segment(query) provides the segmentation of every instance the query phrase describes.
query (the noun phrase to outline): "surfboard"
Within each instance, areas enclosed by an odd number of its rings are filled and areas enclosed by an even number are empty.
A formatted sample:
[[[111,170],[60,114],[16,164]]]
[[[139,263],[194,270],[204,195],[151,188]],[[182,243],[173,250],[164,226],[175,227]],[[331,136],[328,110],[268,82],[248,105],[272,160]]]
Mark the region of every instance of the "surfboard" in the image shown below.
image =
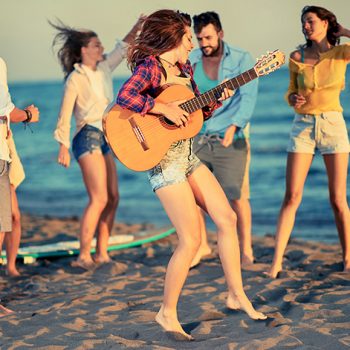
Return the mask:
[[[79,240],[73,240],[71,241],[65,241],[49,244],[33,245],[21,247],[18,252],[17,258],[22,259],[25,264],[34,263],[37,258],[45,258],[54,257],[73,256],[79,254]],[[144,244],[153,242],[166,237],[174,233],[176,229],[171,228],[165,231],[141,231],[132,235],[117,235],[109,237],[108,247],[108,251],[111,251],[125,249],[140,246]],[[0,258],[2,264],[6,264],[6,253],[3,249],[1,253]],[[96,239],[93,239],[91,253],[95,253]]]

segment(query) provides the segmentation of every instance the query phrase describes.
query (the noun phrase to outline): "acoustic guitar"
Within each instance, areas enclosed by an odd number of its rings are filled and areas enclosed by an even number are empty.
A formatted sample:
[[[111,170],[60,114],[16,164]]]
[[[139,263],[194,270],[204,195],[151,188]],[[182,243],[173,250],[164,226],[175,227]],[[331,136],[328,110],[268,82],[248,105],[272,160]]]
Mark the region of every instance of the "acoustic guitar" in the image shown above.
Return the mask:
[[[190,114],[186,127],[178,127],[164,116],[150,114],[142,115],[121,107],[115,104],[108,107],[103,118],[103,128],[107,141],[115,155],[126,167],[136,171],[144,171],[150,169],[159,163],[166,153],[173,142],[193,137],[200,132],[203,122],[203,115],[201,109],[211,103],[217,101],[225,88],[234,90],[260,76],[266,75],[274,71],[282,66],[285,60],[285,56],[280,50],[276,50],[260,58],[254,66],[254,67],[235,77],[224,82],[212,89],[198,96],[194,96],[194,93],[187,87],[180,85],[171,85],[159,94],[155,101],[163,103],[167,103],[182,100],[187,101],[180,104],[179,106]]]

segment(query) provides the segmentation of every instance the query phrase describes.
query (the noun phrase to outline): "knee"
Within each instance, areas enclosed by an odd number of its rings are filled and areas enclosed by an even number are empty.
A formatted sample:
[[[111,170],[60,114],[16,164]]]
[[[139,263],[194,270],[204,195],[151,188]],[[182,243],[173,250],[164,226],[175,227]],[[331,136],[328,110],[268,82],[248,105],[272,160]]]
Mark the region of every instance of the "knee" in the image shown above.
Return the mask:
[[[347,203],[346,198],[344,195],[331,195],[330,198],[330,202],[332,207],[335,212],[340,213],[347,207]]]
[[[109,192],[108,199],[108,207],[115,209],[118,207],[119,201],[119,193],[117,190],[116,192],[110,193]]]
[[[13,208],[12,215],[12,220],[13,224],[16,224],[20,223],[21,219],[21,214],[18,208],[17,209]]]
[[[232,210],[228,210],[220,216],[220,217],[216,222],[216,224],[218,228],[218,232],[223,232],[228,230],[233,231],[231,230],[236,230],[237,224],[237,217],[234,211]]]
[[[242,210],[243,206],[243,203],[244,201],[240,199],[236,200],[238,199],[233,199],[235,200],[232,200],[231,204],[232,208],[236,211],[237,210]]]
[[[97,210],[102,212],[105,207],[107,206],[108,202],[108,197],[106,192],[106,194],[102,193],[100,193],[97,195],[92,196],[91,201],[91,205]]]
[[[187,250],[187,252],[190,256],[194,256],[197,252],[200,246],[201,242],[201,238],[200,234],[197,234],[193,235],[189,235],[184,239],[179,241],[179,244]]]
[[[302,199],[302,193],[300,192],[286,192],[283,203],[284,208],[285,207],[299,207],[300,204]]]

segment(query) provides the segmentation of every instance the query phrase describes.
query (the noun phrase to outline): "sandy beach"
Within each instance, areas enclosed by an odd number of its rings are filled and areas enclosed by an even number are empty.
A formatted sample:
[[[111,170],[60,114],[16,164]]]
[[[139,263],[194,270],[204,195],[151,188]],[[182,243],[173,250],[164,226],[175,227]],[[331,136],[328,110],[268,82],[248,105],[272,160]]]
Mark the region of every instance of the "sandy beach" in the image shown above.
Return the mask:
[[[196,340],[192,342],[180,342],[162,331],[153,320],[162,300],[163,280],[166,266],[176,242],[176,235],[140,247],[112,252],[113,263],[104,265],[93,271],[86,272],[70,266],[73,257],[50,259],[41,259],[30,265],[19,264],[20,278],[13,279],[6,276],[2,267],[0,275],[0,295],[3,304],[16,312],[0,319],[0,349],[116,349],[129,348],[152,349],[345,349],[350,348],[350,275],[342,272],[341,253],[338,245],[292,240],[284,264],[286,269],[277,280],[266,279],[262,273],[267,270],[273,254],[273,240],[272,236],[254,237],[254,247],[257,263],[243,271],[245,289],[257,309],[268,314],[269,318],[265,321],[252,321],[245,313],[230,311],[225,308],[226,287],[216,248],[216,235],[212,233],[209,238],[214,250],[198,267],[191,270],[179,303],[179,317],[185,328]],[[23,244],[50,242],[55,242],[75,237],[79,226],[78,218],[62,219],[25,216],[23,218]],[[152,225],[145,224],[135,225],[117,224],[113,234],[127,234],[152,229]]]

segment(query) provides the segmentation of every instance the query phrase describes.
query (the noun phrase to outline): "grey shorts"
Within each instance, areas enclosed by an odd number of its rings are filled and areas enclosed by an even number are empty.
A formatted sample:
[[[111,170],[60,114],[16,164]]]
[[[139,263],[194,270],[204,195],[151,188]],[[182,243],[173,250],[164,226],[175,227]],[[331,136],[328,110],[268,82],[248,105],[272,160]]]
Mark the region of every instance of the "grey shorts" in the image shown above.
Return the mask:
[[[192,146],[193,140],[191,139],[177,141],[172,144],[164,157],[158,165],[148,171],[148,178],[154,192],[159,189],[166,186],[187,181],[187,177],[196,169],[201,165],[200,161],[192,151]]]
[[[331,112],[325,112],[319,115],[312,115],[306,114],[304,115],[296,114],[294,118],[287,151],[294,153],[303,153],[314,154],[317,148],[321,154],[348,153],[350,150],[347,129],[345,121],[341,112],[329,111]]]
[[[9,176],[9,162],[2,160],[0,160],[0,192],[1,196],[0,205],[0,232],[12,232],[12,215],[11,200],[11,196]]]
[[[212,135],[208,135],[196,136],[194,140],[193,149],[196,154],[199,158],[214,174],[224,191],[228,199],[228,200],[249,199],[250,194],[249,181],[250,151],[250,147],[249,140],[241,138],[234,141],[231,146],[225,147],[221,145],[221,138],[216,134]]]

